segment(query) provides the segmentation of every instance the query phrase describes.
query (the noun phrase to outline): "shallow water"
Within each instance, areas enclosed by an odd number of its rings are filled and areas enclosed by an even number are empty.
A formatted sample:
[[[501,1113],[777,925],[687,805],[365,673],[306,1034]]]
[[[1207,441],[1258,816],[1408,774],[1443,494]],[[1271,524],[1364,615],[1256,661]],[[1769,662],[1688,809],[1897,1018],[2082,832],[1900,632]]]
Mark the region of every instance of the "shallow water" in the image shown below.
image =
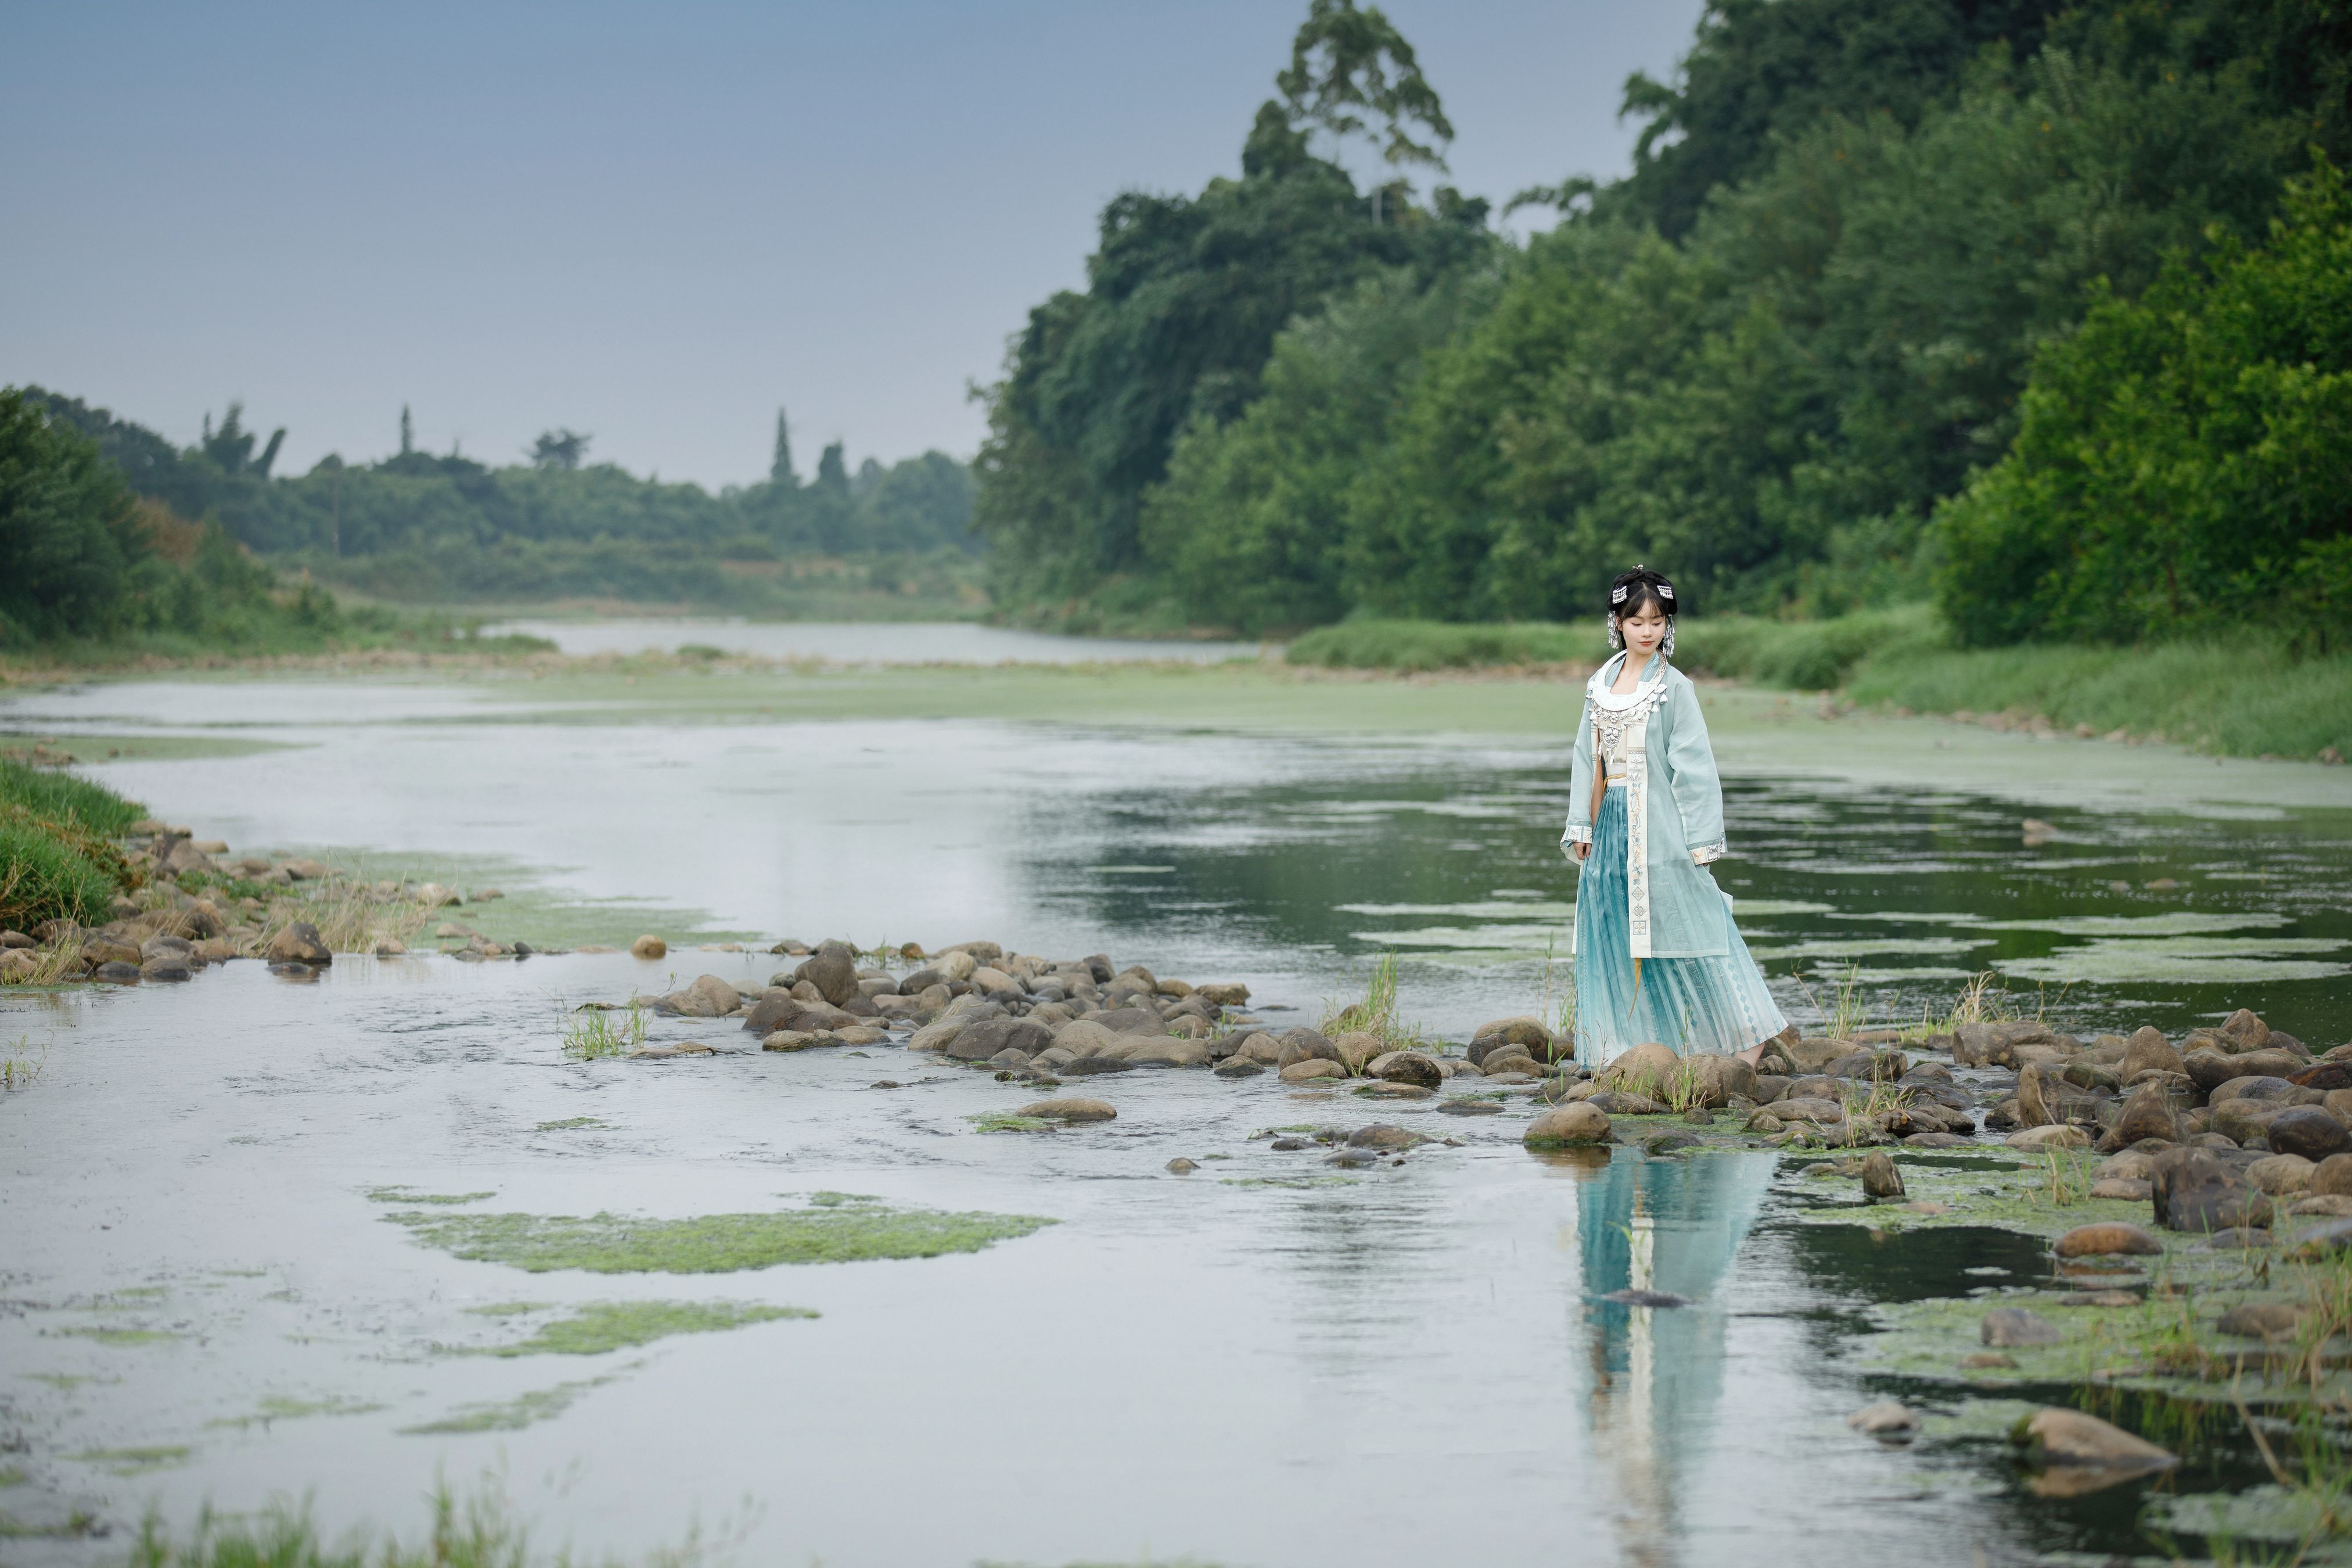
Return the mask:
[[[1883,1450],[1842,1424],[1884,1387],[1841,1367],[1841,1344],[1863,1302],[2021,1261],[1994,1232],[1899,1245],[1792,1225],[1769,1155],[1592,1165],[1522,1152],[1523,1103],[1485,1118],[1198,1073],[1131,1072],[1076,1086],[1118,1105],[1116,1122],[1050,1134],[983,1134],[971,1121],[1034,1096],[899,1050],[576,1064],[560,1055],[560,1003],[776,968],[766,955],[694,952],[686,933],[1003,942],[1249,984],[1276,1027],[1358,990],[1380,950],[1402,954],[1404,1011],[1444,1033],[1542,1005],[1546,945],[1563,950],[1574,882],[1554,848],[1565,801],[1558,748],[1521,741],[958,719],[667,718],[509,689],[254,680],[127,684],[10,700],[0,724],[53,734],[205,733],[266,749],[99,766],[99,775],[239,848],[310,848],[504,887],[508,899],[452,912],[492,934],[573,941],[667,931],[667,963],[586,954],[482,965],[347,958],[311,985],[236,963],[185,986],[0,999],[0,1034],[47,1058],[35,1088],[1,1101],[0,1422],[29,1445],[0,1509],[33,1521],[86,1502],[116,1521],[314,1489],[322,1519],[414,1524],[436,1468],[461,1483],[490,1466],[551,1536],[618,1551],[677,1541],[692,1519],[740,1531],[742,1561],[1405,1563],[1554,1555],[1603,1563],[1990,1561],[2056,1547],[2129,1549],[2133,1489],[2068,1506],[2024,1495],[1991,1445],[1958,1436]],[[1735,858],[1718,869],[1792,1017],[1851,963],[1880,1019],[1947,1005],[1965,974],[1992,967],[2079,1027],[2186,1024],[2243,1003],[2320,1047],[2346,1035],[2352,837],[2340,812],[2177,814],[2048,806],[2052,841],[2024,848],[2015,803],[1983,793],[1778,773],[1753,735],[1728,790]],[[1062,1222],[972,1255],[698,1276],[534,1274],[428,1250],[369,1193],[491,1193],[485,1212],[676,1215],[762,1210],[823,1189]],[[523,1300],[751,1302],[821,1312],[596,1356],[464,1357],[521,1331],[467,1309]],[[1459,1141],[1354,1173],[1250,1136],[1276,1126],[1382,1121]],[[557,1412],[513,1430],[418,1436],[404,1430],[534,1394]],[[120,1544],[23,1542],[9,1562],[100,1562]],[[1625,1308],[1599,1299],[1630,1285],[1692,1297],[1688,1309]],[[656,1037],[747,1045],[731,1025],[667,1021]]]
[[[1227,640],[1078,638],[962,623],[786,623],[689,617],[603,617],[583,620],[515,619],[486,628],[490,635],[520,634],[551,639],[563,654],[634,654],[699,647],[772,659],[818,659],[835,663],[897,665],[939,663],[1109,663],[1168,660],[1207,662],[1257,657],[1259,644]]]

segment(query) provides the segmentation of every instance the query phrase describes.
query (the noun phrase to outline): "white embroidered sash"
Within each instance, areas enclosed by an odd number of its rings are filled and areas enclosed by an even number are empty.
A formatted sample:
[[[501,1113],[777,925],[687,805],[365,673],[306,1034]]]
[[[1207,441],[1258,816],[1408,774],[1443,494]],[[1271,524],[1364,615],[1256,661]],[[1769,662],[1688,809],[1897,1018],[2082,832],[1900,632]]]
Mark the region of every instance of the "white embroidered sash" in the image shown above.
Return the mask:
[[[1637,960],[1651,956],[1651,928],[1646,865],[1647,723],[1668,692],[1668,683],[1663,678],[1646,684],[1621,707],[1607,706],[1602,698],[1612,694],[1596,692],[1592,706],[1595,753],[1605,760],[1610,787],[1616,787],[1620,778],[1626,792],[1628,913],[1632,956]]]

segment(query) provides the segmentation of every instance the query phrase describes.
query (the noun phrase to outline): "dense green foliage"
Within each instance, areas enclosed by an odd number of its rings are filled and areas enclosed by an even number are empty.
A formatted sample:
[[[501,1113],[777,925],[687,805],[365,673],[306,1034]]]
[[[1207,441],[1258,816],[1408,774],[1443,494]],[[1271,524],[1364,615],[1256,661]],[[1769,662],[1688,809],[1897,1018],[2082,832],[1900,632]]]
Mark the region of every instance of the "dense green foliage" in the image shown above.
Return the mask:
[[[2352,195],[2333,165],[2323,164],[2296,185],[2267,247],[2251,247],[2224,236],[2205,271],[2177,260],[2139,300],[2101,301],[2078,332],[2042,353],[2011,451],[1943,514],[1942,607],[1965,641],[1988,645],[2053,634],[2118,641],[2172,636],[2234,622],[2305,629],[2324,646],[2328,630],[2352,628]]]
[[[48,409],[56,425],[81,430],[139,491],[183,516],[217,521],[234,541],[341,584],[363,583],[408,599],[534,597],[582,593],[643,599],[713,598],[728,561],[773,561],[787,553],[920,553],[969,549],[973,486],[966,466],[935,451],[886,468],[870,458],[852,473],[839,442],[824,448],[813,480],[796,473],[782,416],[769,479],[718,494],[585,461],[591,437],[564,429],[543,434],[527,462],[495,468],[458,455],[433,456],[407,446],[377,464],[349,464],[331,455],[299,477],[272,474],[282,429],[257,454],[236,405],[197,447],[177,451],[153,431],[63,395],[28,386],[26,396]]]
[[[89,782],[0,759],[0,928],[28,931],[45,921],[62,918],[90,925],[107,920],[113,897],[131,884],[127,865],[110,842],[143,814],[142,807]]]
[[[1397,192],[1378,224],[1341,173],[1307,154],[1298,127],[1316,123],[1295,93],[1262,110],[1238,181],[1217,180],[1196,200],[1126,195],[1108,210],[1087,293],[1059,295],[1034,312],[992,397],[976,526],[1003,545],[998,584],[1019,612],[1068,618],[1066,600],[1152,584],[1190,619],[1259,632],[1361,615],[1454,621],[1587,615],[1609,576],[1641,560],[1671,571],[1701,611],[1831,614],[1926,597],[1939,558],[1936,510],[2010,449],[2035,368],[2101,299],[2124,302],[2256,242],[2313,147],[2342,147],[2352,15],[2314,0],[2053,5],[2040,0],[1719,0],[1672,87],[1634,79],[1626,110],[1648,121],[1634,174],[1605,189],[1575,179],[1535,195],[1567,211],[1560,227],[1520,247],[1486,235],[1478,206],[1442,189],[1425,209]],[[1245,283],[1230,279],[1228,228],[1277,206],[1292,218]],[[1349,7],[1318,0],[1309,29]]]
[[[96,444],[25,392],[0,388],[0,648],[156,633],[177,634],[214,647],[247,647],[320,638],[340,628],[341,616],[331,597],[305,584],[279,592],[275,576],[215,524],[198,528],[155,502],[141,500]]]

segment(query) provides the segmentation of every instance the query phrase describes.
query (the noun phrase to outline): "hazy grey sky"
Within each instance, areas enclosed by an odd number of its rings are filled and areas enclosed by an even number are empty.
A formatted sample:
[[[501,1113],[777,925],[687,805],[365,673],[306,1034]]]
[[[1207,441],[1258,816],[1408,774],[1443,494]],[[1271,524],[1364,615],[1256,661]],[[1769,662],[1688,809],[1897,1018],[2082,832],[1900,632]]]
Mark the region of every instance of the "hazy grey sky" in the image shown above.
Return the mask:
[[[776,406],[789,406],[803,473],[825,440],[888,460],[933,447],[969,456],[982,428],[965,385],[994,377],[1006,337],[1051,289],[1080,283],[1099,206],[1123,188],[1191,192],[1236,161],[1306,3],[867,0],[861,4],[109,4],[0,5],[0,100],[10,106],[0,201],[10,280],[0,306],[0,383],[40,382],[191,441],[204,412],[242,397],[251,423],[290,429],[280,471],[392,450],[401,405],[414,406],[419,445],[502,462],[555,425],[593,432],[593,457],[714,486],[763,475]],[[1569,173],[1622,173],[1632,140],[1614,114],[1629,71],[1667,72],[1687,46],[1700,1],[1391,0],[1456,127],[1453,182],[1493,198]]]

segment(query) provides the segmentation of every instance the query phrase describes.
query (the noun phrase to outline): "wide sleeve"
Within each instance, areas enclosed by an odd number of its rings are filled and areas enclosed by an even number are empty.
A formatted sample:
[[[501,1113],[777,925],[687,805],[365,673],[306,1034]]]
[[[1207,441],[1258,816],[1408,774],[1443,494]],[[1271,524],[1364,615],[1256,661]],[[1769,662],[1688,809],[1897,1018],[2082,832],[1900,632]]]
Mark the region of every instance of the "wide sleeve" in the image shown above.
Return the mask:
[[[1666,759],[1670,785],[1694,861],[1700,865],[1708,864],[1727,852],[1720,780],[1696,690],[1686,680],[1680,683],[1666,705],[1670,724]]]
[[[1591,705],[1589,692],[1580,717],[1572,752],[1570,812],[1560,842],[1563,855],[1573,861],[1572,845],[1592,843],[1591,797],[1594,771],[1594,742],[1591,713]]]

